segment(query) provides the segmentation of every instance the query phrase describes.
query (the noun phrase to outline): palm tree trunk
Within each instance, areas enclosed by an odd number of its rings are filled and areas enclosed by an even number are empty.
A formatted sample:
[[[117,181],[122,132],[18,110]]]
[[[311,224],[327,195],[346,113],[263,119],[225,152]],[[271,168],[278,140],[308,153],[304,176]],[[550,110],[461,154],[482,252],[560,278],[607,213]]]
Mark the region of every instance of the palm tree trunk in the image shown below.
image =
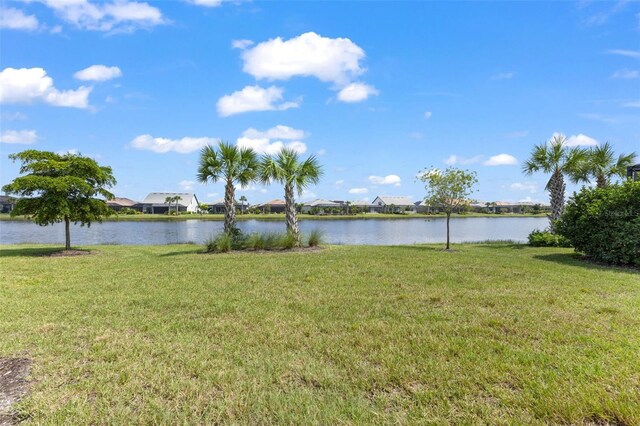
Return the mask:
[[[287,228],[287,232],[291,233],[296,239],[299,243],[299,228],[297,220],[296,209],[294,195],[293,184],[288,182],[285,186],[285,208]]]
[[[606,177],[602,174],[598,174],[596,181],[597,188],[605,188],[607,185],[607,181]]]
[[[235,226],[235,210],[234,193],[234,189],[233,182],[228,179],[225,188],[225,213],[224,232],[228,234],[232,232]]]
[[[552,176],[549,184],[551,208],[550,223],[550,230],[553,234],[555,222],[561,217],[564,210],[564,203],[565,189],[566,187],[562,173],[560,171],[556,170]]]
[[[70,220],[68,216],[64,216],[65,224],[65,250],[69,250],[71,249],[70,242]]]

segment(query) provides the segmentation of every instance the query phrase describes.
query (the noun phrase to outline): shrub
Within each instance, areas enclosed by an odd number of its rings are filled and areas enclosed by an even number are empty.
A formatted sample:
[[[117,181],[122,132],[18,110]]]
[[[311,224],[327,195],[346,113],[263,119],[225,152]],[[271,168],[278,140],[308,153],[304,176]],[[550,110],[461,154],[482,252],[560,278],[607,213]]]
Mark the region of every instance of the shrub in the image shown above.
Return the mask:
[[[530,246],[537,247],[571,247],[570,242],[565,238],[559,235],[552,233],[548,231],[541,231],[537,229],[529,234],[528,238],[528,242]]]
[[[230,234],[222,232],[209,240],[206,245],[206,250],[209,252],[217,252],[221,253],[224,252],[228,252],[232,250],[232,244],[233,238]]]
[[[603,188],[584,188],[570,199],[562,216],[556,224],[555,229],[557,233],[567,238],[575,249],[597,261],[613,264],[640,266],[640,181],[632,181],[628,180],[621,184],[613,185]]]
[[[310,247],[314,247],[319,246],[322,242],[323,237],[323,233],[319,230],[315,229],[310,232],[308,239],[308,246]]]
[[[298,245],[298,241],[295,235],[289,232],[280,235],[278,243],[278,247],[282,249],[292,249],[292,248],[297,246]]]

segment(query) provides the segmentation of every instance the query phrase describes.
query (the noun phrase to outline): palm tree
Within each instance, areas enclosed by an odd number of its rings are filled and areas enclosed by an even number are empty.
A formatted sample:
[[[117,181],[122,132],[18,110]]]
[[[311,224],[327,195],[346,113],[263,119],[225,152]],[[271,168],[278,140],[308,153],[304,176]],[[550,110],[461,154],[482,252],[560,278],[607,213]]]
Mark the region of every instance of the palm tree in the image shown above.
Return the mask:
[[[605,144],[593,148],[589,150],[587,160],[584,165],[581,178],[587,181],[591,178],[595,179],[598,188],[603,188],[609,185],[612,178],[616,176],[625,179],[627,167],[633,164],[636,156],[635,152],[628,154],[620,154],[616,161],[614,150],[607,141]]]
[[[571,148],[567,146],[565,135],[554,136],[550,142],[544,144],[536,145],[532,151],[530,159],[525,162],[523,166],[523,172],[528,175],[541,170],[545,173],[551,173],[551,176],[545,188],[550,192],[551,214],[549,217],[550,221],[550,231],[553,232],[555,221],[562,215],[564,208],[566,185],[564,179],[566,175],[572,182],[577,183],[584,179],[583,174],[584,165],[587,158],[587,151],[578,147]]]
[[[168,210],[169,215],[171,211],[171,204],[175,202],[176,208],[176,215],[178,214],[178,210],[179,208],[178,203],[181,199],[181,197],[179,196],[170,196],[165,198],[165,203],[169,205]]]
[[[225,210],[224,233],[232,233],[235,228],[235,184],[239,184],[244,187],[253,181],[257,175],[259,164],[258,158],[255,152],[250,148],[240,148],[227,142],[220,142],[216,150],[213,146],[208,145],[202,149],[200,159],[197,177],[200,183],[215,182],[222,180],[225,182]]]
[[[241,214],[244,215],[244,204],[247,200],[246,196],[242,195],[239,200],[241,201]]]
[[[301,161],[297,152],[288,148],[283,148],[276,156],[263,155],[260,170],[260,179],[263,184],[268,184],[272,181],[276,181],[284,185],[285,195],[285,208],[287,231],[295,237],[298,242],[300,241],[300,234],[297,220],[294,193],[294,188],[300,197],[305,188],[313,184],[317,184],[323,173],[320,165],[316,157],[312,155],[305,160]]]

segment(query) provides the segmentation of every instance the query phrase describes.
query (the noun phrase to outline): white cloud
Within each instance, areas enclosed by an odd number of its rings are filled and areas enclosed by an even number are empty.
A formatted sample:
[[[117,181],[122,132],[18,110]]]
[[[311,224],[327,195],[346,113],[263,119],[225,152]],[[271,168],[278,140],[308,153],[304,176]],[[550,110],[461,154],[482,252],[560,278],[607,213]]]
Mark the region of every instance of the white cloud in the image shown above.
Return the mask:
[[[219,194],[217,193],[207,193],[207,197],[212,198],[216,197]]]
[[[349,195],[350,194],[364,194],[368,193],[368,189],[366,188],[352,188],[348,190]]]
[[[17,112],[13,113],[0,113],[0,119],[4,121],[24,120],[28,117],[26,115],[20,112]]]
[[[0,72],[0,103],[17,104],[29,104],[37,101],[46,103],[50,105],[63,107],[86,108],[89,106],[88,97],[92,90],[92,87],[86,87],[82,86],[75,90],[60,91],[54,87],[52,78],[48,76],[45,70],[41,68],[23,68],[19,69],[7,68]]]
[[[33,31],[39,29],[39,23],[37,19],[34,15],[27,15],[21,10],[13,8],[4,8],[0,8],[0,29],[24,30],[29,31]]]
[[[299,140],[306,137],[306,133],[302,130],[296,129],[282,125],[278,125],[265,131],[261,131],[251,128],[245,130],[237,140],[237,145],[241,147],[251,148],[259,154],[275,154],[285,147],[293,150],[301,154],[307,151],[307,146]],[[290,141],[286,143],[281,140]]]
[[[280,111],[299,107],[299,101],[293,101],[283,102],[283,89],[278,87],[272,86],[266,89],[257,86],[245,86],[242,90],[234,92],[230,95],[226,95],[220,98],[217,103],[217,111],[220,116],[226,117],[237,114],[254,111],[269,111],[278,110]]]
[[[408,135],[409,138],[416,139],[421,139],[424,137],[423,133],[415,131],[414,132],[410,132]]]
[[[355,82],[348,85],[339,91],[337,96],[339,100],[343,102],[350,103],[360,102],[367,99],[371,95],[379,95],[379,91],[372,86],[362,83]]]
[[[157,153],[166,153],[171,151],[183,154],[190,153],[200,149],[207,145],[214,145],[218,143],[218,139],[203,137],[196,138],[192,137],[182,137],[184,138],[174,140],[165,138],[155,138],[151,135],[145,134],[137,137],[131,142],[130,146],[139,150],[148,150]]]
[[[251,40],[245,39],[241,39],[237,40],[232,40],[232,48],[237,49],[244,50],[254,44],[255,43]]]
[[[223,0],[187,0],[189,4],[190,3],[194,5],[208,7],[217,7],[221,5]]]
[[[359,63],[365,56],[365,51],[347,38],[331,38],[323,37],[313,32],[309,32],[285,41],[280,37],[263,42],[250,49],[244,51],[241,56],[244,61],[243,70],[257,79],[280,80],[286,80],[295,76],[311,76],[325,82],[331,82],[341,86],[346,85],[356,77],[366,71]]]
[[[632,102],[627,102],[622,105],[625,107],[640,108],[640,101],[630,101]]]
[[[94,65],[79,71],[73,75],[77,79],[87,81],[105,81],[122,76],[122,73],[119,67],[116,66],[108,67],[104,65]]]
[[[342,185],[343,183],[344,185],[344,179],[340,179],[340,180],[335,181],[335,185],[338,186]]]
[[[150,27],[166,23],[160,10],[144,2],[139,2],[124,0],[115,0],[111,2],[99,2],[93,3],[87,0],[39,0],[54,11],[60,18],[72,24],[78,28],[97,31],[106,31],[129,32],[141,27]]]
[[[499,73],[492,76],[491,75],[491,80],[508,80],[513,78],[515,74],[516,73],[510,72],[502,72],[504,73]]]
[[[37,134],[35,130],[4,130],[0,135],[0,142],[10,144],[31,144],[35,143],[38,138]]]
[[[480,156],[480,155],[468,158],[455,155],[450,155],[448,158],[443,161],[446,165],[454,165],[458,164],[463,165],[473,164],[481,161],[482,160],[482,156]]]
[[[514,165],[518,164],[518,160],[514,156],[507,154],[497,154],[499,155],[492,156],[482,164],[488,166]]]
[[[640,51],[635,50],[617,49],[611,49],[606,51],[606,53],[611,54],[619,55],[634,58],[640,58]]]
[[[432,116],[432,112],[430,111],[426,111],[424,114],[424,118],[427,120],[431,118]]]
[[[637,70],[630,70],[625,68],[617,71],[612,74],[611,78],[620,79],[636,79],[640,77],[640,72]]]
[[[257,191],[262,193],[266,193],[268,191],[264,188],[258,187],[254,185],[248,185],[250,186],[242,187],[238,187],[237,190],[239,192],[253,192]]]
[[[393,174],[382,177],[383,176],[377,176],[373,175],[368,177],[369,181],[373,184],[378,185],[388,185],[392,184],[398,186],[400,185],[401,179],[399,176]]]
[[[183,181],[179,182],[179,185],[182,190],[192,190],[194,186],[195,182],[193,181],[185,180],[181,180]]]
[[[583,134],[579,134],[577,135],[573,135],[567,138],[566,145],[570,147],[581,146],[594,146],[598,145],[598,141],[590,137]]]
[[[316,152],[316,156],[324,156],[326,153],[326,149],[321,149]]]
[[[538,184],[525,182],[526,183],[515,182],[510,185],[509,188],[510,189],[514,191],[527,191],[531,193],[535,193],[539,190],[537,185]]]

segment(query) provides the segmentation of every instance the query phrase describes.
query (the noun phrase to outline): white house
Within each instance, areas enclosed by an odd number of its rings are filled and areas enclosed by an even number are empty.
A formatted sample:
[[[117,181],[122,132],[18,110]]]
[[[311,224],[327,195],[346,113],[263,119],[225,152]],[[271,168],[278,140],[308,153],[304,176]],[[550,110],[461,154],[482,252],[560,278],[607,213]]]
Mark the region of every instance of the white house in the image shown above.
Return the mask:
[[[388,213],[403,212],[416,213],[416,207],[412,201],[408,197],[398,196],[378,196],[371,202],[371,211],[373,212]]]
[[[165,201],[169,197],[180,197],[178,203],[178,208],[180,212],[198,213],[198,201],[196,195],[192,193],[178,193],[158,192],[154,192],[147,195],[141,203],[143,212],[152,214],[165,213],[171,210],[175,209],[176,203],[172,201],[171,205]]]

